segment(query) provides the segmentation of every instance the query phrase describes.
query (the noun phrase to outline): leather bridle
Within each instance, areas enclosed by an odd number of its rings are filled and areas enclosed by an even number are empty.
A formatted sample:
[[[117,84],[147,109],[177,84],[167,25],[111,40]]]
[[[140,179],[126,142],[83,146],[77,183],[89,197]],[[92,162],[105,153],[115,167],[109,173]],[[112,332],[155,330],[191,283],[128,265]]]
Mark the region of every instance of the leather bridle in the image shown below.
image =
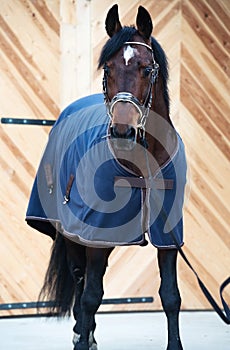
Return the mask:
[[[149,80],[149,85],[147,93],[145,99],[144,103],[142,105],[137,97],[128,92],[118,92],[110,101],[108,94],[108,89],[107,85],[108,73],[106,68],[106,64],[104,65],[103,88],[104,98],[107,109],[107,113],[112,121],[113,110],[116,103],[121,102],[128,102],[134,105],[137,110],[139,114],[139,117],[137,125],[137,129],[142,129],[145,133],[145,128],[146,120],[149,114],[149,110],[151,109],[152,103],[152,92],[153,86],[158,76],[159,65],[155,60],[153,51],[152,47],[144,43],[140,42],[133,41],[129,41],[124,43],[124,45],[139,45],[144,46],[151,51],[152,55],[152,63]]]

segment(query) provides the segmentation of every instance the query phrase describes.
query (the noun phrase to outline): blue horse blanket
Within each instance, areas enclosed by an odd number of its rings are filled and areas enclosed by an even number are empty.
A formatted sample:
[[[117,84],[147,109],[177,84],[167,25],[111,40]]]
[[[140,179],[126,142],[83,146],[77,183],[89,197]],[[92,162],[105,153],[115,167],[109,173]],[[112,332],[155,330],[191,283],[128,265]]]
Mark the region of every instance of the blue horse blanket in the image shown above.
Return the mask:
[[[108,139],[108,132],[109,120],[103,100],[103,94],[95,94],[76,101],[63,111],[51,130],[48,142],[39,166],[32,190],[26,215],[26,220],[28,224],[37,230],[50,236],[54,239],[57,231],[77,243],[95,247],[104,247],[135,244],[143,244],[146,232],[152,244],[159,248],[175,248],[175,243],[170,234],[172,230],[181,246],[183,243],[183,220],[182,213],[186,175],[186,163],[183,143],[179,135],[176,149],[169,161],[147,180],[150,185],[145,189],[128,183],[124,184],[123,180],[137,178],[137,176],[119,163],[111,149]],[[158,183],[162,181],[173,181],[173,189],[168,189]],[[162,207],[166,214],[162,216]]]

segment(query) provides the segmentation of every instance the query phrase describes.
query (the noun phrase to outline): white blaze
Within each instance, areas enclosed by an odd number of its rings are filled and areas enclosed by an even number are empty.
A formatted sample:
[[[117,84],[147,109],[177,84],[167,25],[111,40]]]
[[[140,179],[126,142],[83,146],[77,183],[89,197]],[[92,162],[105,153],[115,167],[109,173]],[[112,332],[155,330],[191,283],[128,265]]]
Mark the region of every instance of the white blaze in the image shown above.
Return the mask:
[[[128,65],[130,59],[135,56],[135,54],[137,50],[134,48],[133,48],[129,45],[127,46],[125,46],[124,49],[124,55],[123,55],[125,62],[126,65]]]

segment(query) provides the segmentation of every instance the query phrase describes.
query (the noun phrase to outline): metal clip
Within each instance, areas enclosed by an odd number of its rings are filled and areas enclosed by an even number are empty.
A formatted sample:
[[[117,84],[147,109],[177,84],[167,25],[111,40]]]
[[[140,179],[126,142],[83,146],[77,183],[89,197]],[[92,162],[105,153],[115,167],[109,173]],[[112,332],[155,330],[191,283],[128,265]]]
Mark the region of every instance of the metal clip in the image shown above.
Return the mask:
[[[75,175],[71,174],[68,181],[66,189],[66,194],[65,192],[63,204],[67,204],[70,200],[70,194],[71,188],[74,180],[74,176]]]
[[[65,194],[63,203],[64,205],[68,203],[70,199],[69,200],[69,196],[68,198]]]

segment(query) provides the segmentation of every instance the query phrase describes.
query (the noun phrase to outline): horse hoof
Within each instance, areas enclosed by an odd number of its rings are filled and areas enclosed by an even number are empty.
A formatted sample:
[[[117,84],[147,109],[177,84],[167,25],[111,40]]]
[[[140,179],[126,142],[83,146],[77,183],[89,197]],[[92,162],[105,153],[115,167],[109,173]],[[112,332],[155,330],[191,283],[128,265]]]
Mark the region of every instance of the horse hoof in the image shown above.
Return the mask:
[[[89,349],[88,345],[84,344],[77,343],[74,347],[74,350],[89,350]]]
[[[183,347],[181,342],[180,341],[175,344],[169,344],[166,350],[183,350]]]

